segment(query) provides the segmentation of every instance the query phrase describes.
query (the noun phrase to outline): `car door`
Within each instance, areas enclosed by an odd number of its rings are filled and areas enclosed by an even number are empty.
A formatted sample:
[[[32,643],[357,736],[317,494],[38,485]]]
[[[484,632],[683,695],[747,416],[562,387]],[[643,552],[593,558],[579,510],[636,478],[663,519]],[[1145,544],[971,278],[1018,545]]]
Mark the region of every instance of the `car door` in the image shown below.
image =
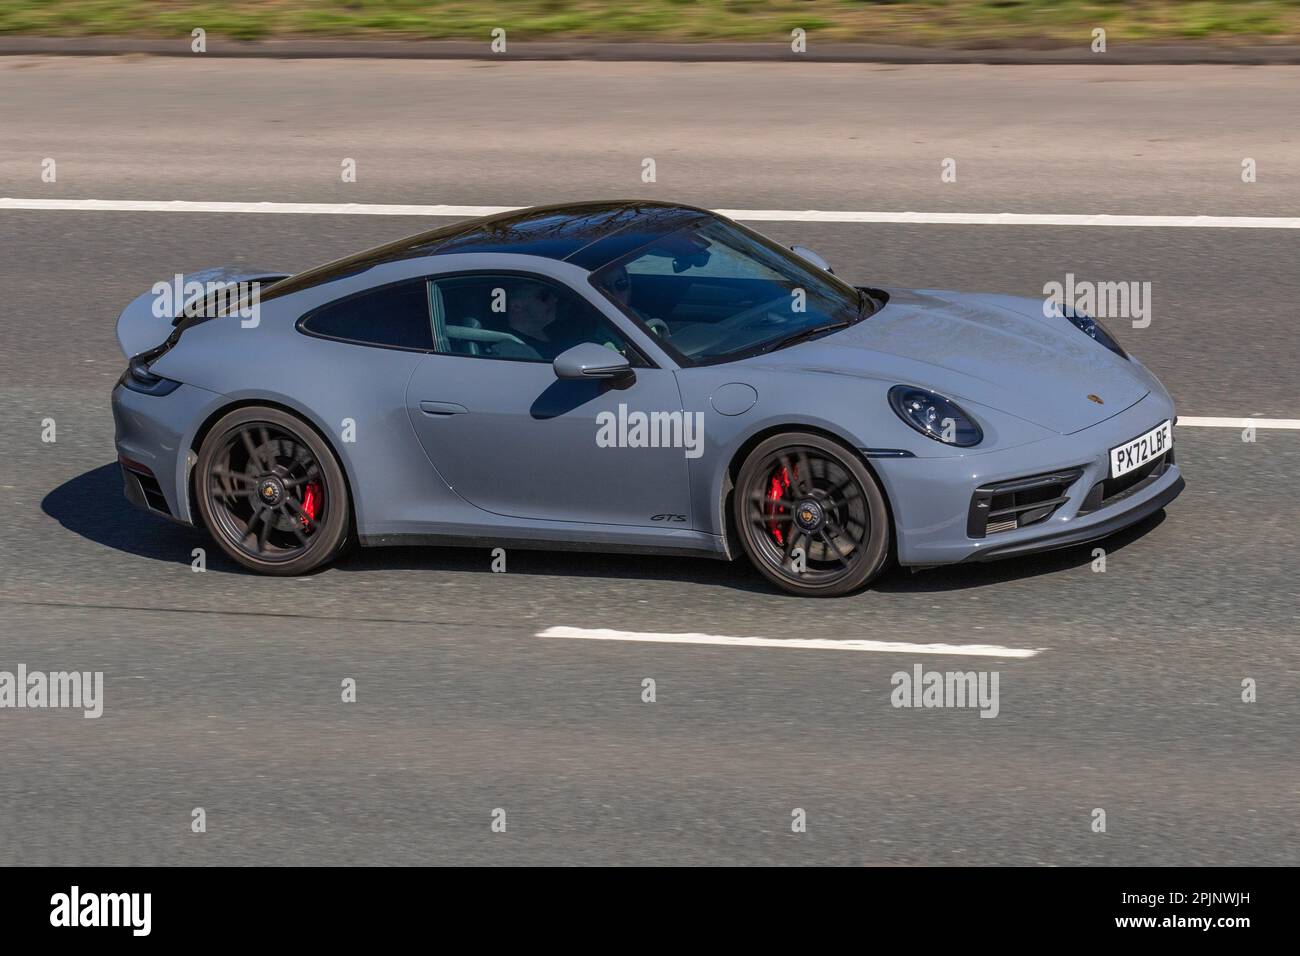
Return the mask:
[[[635,438],[620,442],[619,422],[635,421],[635,413],[681,416],[680,394],[672,370],[654,367],[592,304],[561,283],[539,276],[502,272],[443,276],[430,280],[429,291],[436,350],[419,363],[408,385],[407,404],[412,424],[431,462],[449,485],[466,500],[487,512],[528,519],[641,526],[658,525],[684,527],[690,513],[686,450],[682,447],[637,445]],[[586,340],[610,347],[629,357],[634,373],[622,380],[561,380],[550,362],[562,350]]]

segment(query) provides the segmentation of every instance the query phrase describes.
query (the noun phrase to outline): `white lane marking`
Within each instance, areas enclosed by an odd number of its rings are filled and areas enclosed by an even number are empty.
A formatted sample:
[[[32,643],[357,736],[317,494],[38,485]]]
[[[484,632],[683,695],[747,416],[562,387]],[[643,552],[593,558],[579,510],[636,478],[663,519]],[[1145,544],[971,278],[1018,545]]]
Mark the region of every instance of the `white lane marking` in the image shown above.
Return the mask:
[[[1022,659],[1038,655],[1039,649],[1012,648],[993,645],[918,644],[869,640],[796,639],[775,639],[759,637],[735,637],[690,633],[673,634],[554,626],[537,633],[537,637],[675,644],[837,650],[918,654],[973,656]]]
[[[719,209],[714,211],[730,218],[752,221],[970,225],[1104,227],[1207,228],[1249,228],[1300,229],[1300,217],[1115,215],[1105,214],[1084,215],[1062,214],[970,213],[894,212],[863,211],[733,210]]]
[[[1223,417],[1185,417],[1179,416],[1177,426],[1243,429],[1248,426],[1252,425],[1257,429],[1277,429],[1300,430],[1300,419],[1231,418]]]
[[[791,210],[767,209],[720,209],[715,212],[733,219],[749,221],[905,224],[1104,227],[1300,229],[1300,217],[1097,215]],[[0,198],[0,210],[44,210],[195,213],[254,213],[444,217],[476,217],[527,208],[516,206],[425,205],[401,204],[253,202]]]
[[[456,217],[476,217],[521,209],[527,207],[490,206],[329,203],[234,202],[206,201],[97,200],[91,199],[73,200],[0,198],[0,209],[134,212],[319,214]]]

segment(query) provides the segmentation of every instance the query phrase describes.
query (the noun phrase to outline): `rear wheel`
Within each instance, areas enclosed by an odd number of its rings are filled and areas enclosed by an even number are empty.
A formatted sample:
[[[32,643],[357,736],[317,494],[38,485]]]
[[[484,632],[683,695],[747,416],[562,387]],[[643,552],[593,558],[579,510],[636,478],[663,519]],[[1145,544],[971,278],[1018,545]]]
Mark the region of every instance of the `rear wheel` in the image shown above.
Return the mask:
[[[835,442],[813,433],[787,433],[767,439],[753,450],[740,469],[733,497],[735,523],[748,558],[765,577],[789,593],[806,596],[839,596],[858,589],[878,574],[888,557],[890,532],[884,496],[871,473],[854,453]]]
[[[346,541],[349,528],[349,499],[341,468],[324,440],[301,420],[275,408],[252,406],[235,410],[217,421],[203,441],[196,466],[197,503],[203,522],[224,552],[242,565],[265,574],[294,575],[307,572],[334,558]]]

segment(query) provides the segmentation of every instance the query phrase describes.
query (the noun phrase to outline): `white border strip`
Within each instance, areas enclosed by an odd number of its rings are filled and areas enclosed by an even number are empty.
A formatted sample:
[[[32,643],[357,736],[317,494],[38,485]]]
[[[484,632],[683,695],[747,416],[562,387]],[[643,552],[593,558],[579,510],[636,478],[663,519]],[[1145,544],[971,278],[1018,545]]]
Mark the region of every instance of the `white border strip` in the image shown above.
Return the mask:
[[[717,214],[744,221],[905,224],[1108,227],[1300,229],[1300,217],[1073,215],[996,213],[952,213],[741,209],[718,209]],[[0,210],[208,213],[244,213],[316,215],[362,215],[436,217],[474,217],[518,210],[523,206],[497,206],[331,203],[247,202],[0,198]]]
[[[666,644],[785,648],[966,656],[1025,659],[1037,655],[1040,649],[1011,648],[994,645],[917,644],[868,640],[797,639],[774,639],[758,637],[735,637],[689,633],[672,634],[553,626],[537,633],[536,637],[613,641],[662,643]]]
[[[1253,426],[1257,429],[1273,429],[1300,430],[1300,419],[1231,418],[1223,417],[1185,417],[1179,416],[1177,426],[1244,429],[1249,426]]]

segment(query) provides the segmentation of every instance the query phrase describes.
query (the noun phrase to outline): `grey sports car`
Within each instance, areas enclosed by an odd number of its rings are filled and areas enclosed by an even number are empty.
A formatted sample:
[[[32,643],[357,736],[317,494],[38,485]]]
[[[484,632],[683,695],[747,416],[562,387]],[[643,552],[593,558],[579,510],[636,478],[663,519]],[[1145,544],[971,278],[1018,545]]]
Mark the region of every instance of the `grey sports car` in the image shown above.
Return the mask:
[[[116,329],[129,364],[113,393],[116,441],[128,499],[150,512],[205,527],[231,559],[262,573],[301,574],[332,560],[346,545],[430,544],[652,552],[730,559],[742,553],[775,585],[800,595],[843,595],[869,582],[892,557],[905,566],[930,566],[1028,553],[1094,540],[1137,522],[1175,498],[1185,485],[1173,457],[1173,401],[1157,379],[1092,318],[1026,298],[853,287],[809,249],[789,249],[705,209],[625,200],[544,207],[456,223],[291,276],[272,270],[225,267],[160,282],[125,308]]]

